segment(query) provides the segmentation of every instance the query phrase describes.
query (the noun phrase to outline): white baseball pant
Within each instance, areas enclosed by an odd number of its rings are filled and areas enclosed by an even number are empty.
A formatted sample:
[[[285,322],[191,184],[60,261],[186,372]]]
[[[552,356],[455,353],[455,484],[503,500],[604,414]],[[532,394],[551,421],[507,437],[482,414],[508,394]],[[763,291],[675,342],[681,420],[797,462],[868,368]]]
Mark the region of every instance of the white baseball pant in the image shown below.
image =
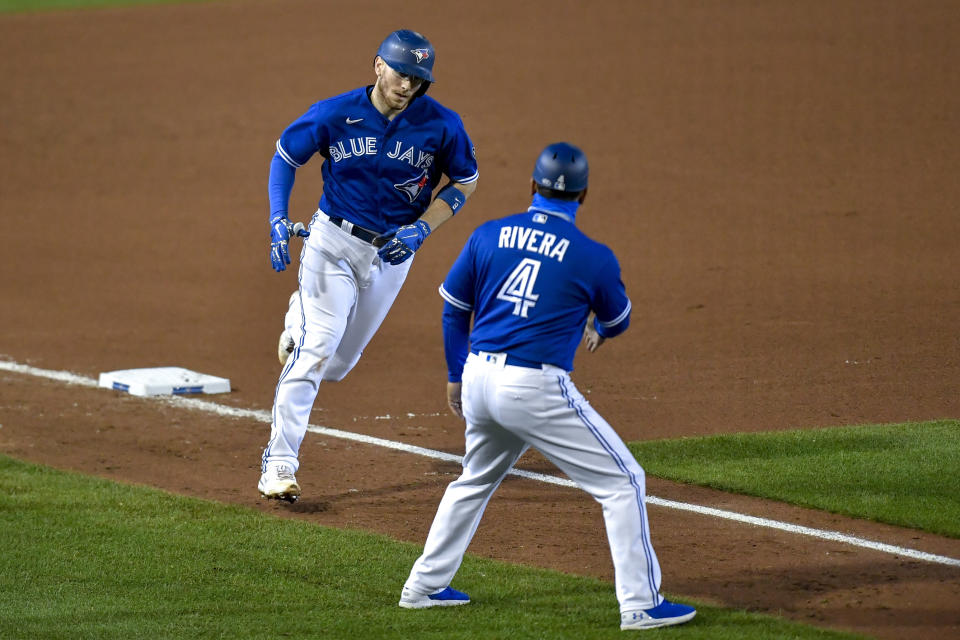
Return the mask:
[[[357,364],[364,349],[380,326],[396,298],[412,265],[413,257],[397,266],[382,262],[377,255],[378,248],[328,222],[326,214],[318,210],[310,224],[311,235],[304,241],[299,270],[299,296],[293,296],[285,318],[285,327],[295,343],[295,348],[282,371],[275,392],[270,440],[263,454],[263,470],[270,462],[284,462],[295,471],[299,468],[298,454],[321,381],[340,381]]]
[[[414,565],[405,586],[416,592],[429,594],[450,585],[483,514],[486,504],[509,470],[530,445],[535,448],[601,504],[615,572],[615,586],[621,612],[652,608],[660,603],[661,570],[651,542],[645,499],[645,473],[616,432],[586,401],[573,384],[567,371],[547,364],[538,369],[507,365],[505,354],[469,354],[463,374],[462,399],[466,425],[466,446],[462,475],[448,486],[440,503],[422,554]]]

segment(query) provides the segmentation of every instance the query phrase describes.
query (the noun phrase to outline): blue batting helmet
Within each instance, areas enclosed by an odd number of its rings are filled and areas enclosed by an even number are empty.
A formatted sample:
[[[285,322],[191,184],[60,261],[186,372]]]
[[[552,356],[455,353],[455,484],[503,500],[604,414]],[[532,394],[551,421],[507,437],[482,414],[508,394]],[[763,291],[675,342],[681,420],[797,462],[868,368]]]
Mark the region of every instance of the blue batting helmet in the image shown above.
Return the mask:
[[[582,150],[575,146],[565,142],[559,142],[547,146],[541,153],[537,160],[533,173],[533,179],[537,185],[558,191],[569,192],[579,192],[587,188],[589,168],[586,156]]]
[[[417,32],[411,30],[402,29],[393,32],[382,42],[377,53],[391,68],[400,73],[420,78],[428,82],[434,82],[432,71],[435,58],[434,48],[424,36]]]

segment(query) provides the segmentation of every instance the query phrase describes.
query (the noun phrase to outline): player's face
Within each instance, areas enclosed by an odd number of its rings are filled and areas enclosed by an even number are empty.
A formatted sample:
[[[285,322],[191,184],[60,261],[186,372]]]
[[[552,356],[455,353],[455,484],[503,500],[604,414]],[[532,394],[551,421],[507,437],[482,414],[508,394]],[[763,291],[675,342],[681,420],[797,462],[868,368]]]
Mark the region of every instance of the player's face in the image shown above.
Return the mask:
[[[421,78],[399,73],[394,70],[382,60],[378,58],[375,65],[375,70],[378,77],[374,90],[385,105],[391,110],[397,112],[403,110],[420,88],[423,82]]]

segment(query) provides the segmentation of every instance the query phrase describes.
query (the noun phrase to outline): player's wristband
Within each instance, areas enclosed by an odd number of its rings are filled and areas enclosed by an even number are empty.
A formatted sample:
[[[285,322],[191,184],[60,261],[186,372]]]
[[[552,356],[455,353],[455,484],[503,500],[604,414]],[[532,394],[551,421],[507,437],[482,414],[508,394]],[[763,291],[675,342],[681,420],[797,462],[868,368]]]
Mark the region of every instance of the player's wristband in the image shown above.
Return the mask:
[[[454,186],[452,182],[438,192],[436,199],[442,200],[449,205],[453,212],[455,215],[467,200],[463,193]]]

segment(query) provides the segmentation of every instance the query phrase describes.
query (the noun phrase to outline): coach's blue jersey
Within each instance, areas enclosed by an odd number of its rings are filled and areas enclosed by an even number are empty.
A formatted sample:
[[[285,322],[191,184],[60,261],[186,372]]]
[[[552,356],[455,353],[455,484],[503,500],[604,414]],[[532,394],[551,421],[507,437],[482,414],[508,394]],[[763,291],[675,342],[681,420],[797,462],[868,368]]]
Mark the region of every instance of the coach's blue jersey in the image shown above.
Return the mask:
[[[473,350],[507,353],[530,361],[555,365],[569,371],[573,370],[573,360],[589,312],[593,310],[601,324],[611,328],[629,320],[631,306],[621,279],[619,264],[612,250],[583,234],[572,222],[554,214],[533,210],[482,224],[471,236],[440,288],[441,296],[452,305],[475,315],[469,343]]]
[[[428,96],[416,98],[390,121],[374,107],[369,97],[369,86],[318,102],[286,129],[277,142],[277,153],[293,168],[299,168],[317,152],[325,158],[322,167],[323,193],[318,206],[327,214],[339,216],[362,227],[382,233],[418,219],[431,202],[432,193],[444,173],[455,182],[468,183],[476,181],[478,174],[473,146],[458,115]]]

